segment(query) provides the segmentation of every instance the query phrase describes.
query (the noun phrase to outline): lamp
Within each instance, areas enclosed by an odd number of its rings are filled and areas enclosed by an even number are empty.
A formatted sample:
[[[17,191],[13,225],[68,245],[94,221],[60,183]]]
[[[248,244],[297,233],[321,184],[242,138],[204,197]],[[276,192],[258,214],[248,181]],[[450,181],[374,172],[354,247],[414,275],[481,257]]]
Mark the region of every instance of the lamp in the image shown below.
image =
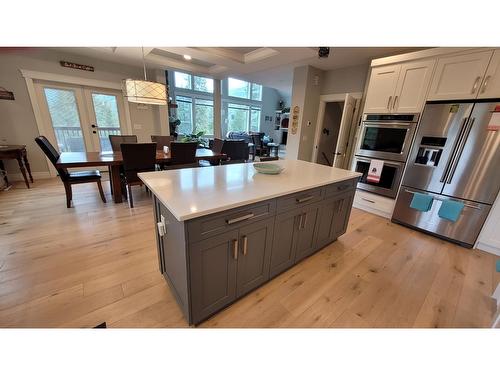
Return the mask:
[[[149,81],[147,79],[143,46],[142,51],[144,74],[144,80],[130,79],[124,79],[122,82],[122,90],[123,94],[128,100],[130,102],[159,105],[167,105],[166,90],[166,86],[161,83]]]

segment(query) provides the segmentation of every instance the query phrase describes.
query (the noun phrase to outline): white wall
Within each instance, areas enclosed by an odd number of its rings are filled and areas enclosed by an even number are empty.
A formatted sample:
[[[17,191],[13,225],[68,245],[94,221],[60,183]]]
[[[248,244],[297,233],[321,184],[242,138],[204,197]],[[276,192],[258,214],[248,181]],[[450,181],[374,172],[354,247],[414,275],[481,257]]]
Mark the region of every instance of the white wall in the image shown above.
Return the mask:
[[[34,141],[35,137],[39,135],[25,81],[18,69],[22,69],[60,74],[119,83],[123,78],[140,78],[142,74],[142,68],[107,62],[88,57],[72,55],[58,50],[43,48],[31,48],[12,52],[0,51],[0,86],[14,92],[15,101],[0,100],[0,143],[7,144],[26,144],[32,171],[41,173],[48,172],[46,159]],[[157,106],[150,106],[145,110],[137,110],[137,105],[130,102],[130,112],[132,125],[137,124],[142,125],[142,129],[132,130],[137,134],[140,141],[149,141],[150,134],[160,134],[161,131]],[[94,66],[95,72],[90,72],[60,67],[59,60],[64,60]],[[12,173],[19,173],[16,161],[6,161],[5,164],[8,171]]]
[[[294,73],[292,94],[290,119],[287,143],[287,158],[292,159],[298,159],[307,161],[311,160],[319,102],[321,84],[323,77],[323,72],[319,69],[309,66],[302,66],[294,69]],[[293,109],[297,105],[300,111],[298,120],[299,126],[296,134],[292,135]]]
[[[321,95],[342,93],[363,92],[368,73],[369,65],[361,65],[357,66],[347,67],[334,70],[325,71],[321,88]]]

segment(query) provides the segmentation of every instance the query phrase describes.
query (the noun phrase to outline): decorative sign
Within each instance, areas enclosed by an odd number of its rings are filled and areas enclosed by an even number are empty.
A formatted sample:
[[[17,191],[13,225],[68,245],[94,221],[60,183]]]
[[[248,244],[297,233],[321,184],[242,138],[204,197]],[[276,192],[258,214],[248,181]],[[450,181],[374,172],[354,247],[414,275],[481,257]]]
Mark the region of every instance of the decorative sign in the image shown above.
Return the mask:
[[[298,123],[300,110],[298,106],[296,106],[293,108],[292,117],[292,122],[291,131],[294,136],[297,132],[298,128]]]
[[[95,67],[91,66],[70,62],[64,61],[60,61],[61,66],[65,67],[70,68],[88,71],[93,72]]]
[[[1,87],[0,88],[0,99],[5,100],[15,100],[14,95],[14,93],[5,89]]]

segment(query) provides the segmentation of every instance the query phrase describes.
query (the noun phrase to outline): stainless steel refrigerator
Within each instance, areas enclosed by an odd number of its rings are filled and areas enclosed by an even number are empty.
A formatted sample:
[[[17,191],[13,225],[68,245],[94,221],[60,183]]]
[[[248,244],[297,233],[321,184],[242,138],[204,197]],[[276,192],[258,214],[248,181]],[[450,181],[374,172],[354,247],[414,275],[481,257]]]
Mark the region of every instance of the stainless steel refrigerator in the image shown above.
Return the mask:
[[[467,247],[472,247],[476,240],[500,189],[500,122],[500,101],[478,101],[474,102],[428,102],[425,106],[403,177],[392,218],[393,221],[422,230],[453,241]],[[439,218],[438,211],[443,201],[449,199],[464,202],[464,208],[456,221]],[[423,212],[409,207],[415,191],[434,197],[430,211]]]

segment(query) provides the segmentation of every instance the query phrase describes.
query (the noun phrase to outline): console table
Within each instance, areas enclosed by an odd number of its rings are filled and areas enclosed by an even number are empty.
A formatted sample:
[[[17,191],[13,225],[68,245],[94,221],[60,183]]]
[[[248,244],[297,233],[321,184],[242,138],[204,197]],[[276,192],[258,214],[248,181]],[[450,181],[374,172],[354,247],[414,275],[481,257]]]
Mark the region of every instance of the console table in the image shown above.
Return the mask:
[[[26,171],[28,172],[29,178],[33,184],[33,178],[31,172],[30,165],[28,161],[26,147],[25,145],[0,145],[0,169],[5,171],[3,160],[12,159],[16,159],[18,163],[19,167],[24,179],[27,188],[30,188],[28,177]],[[7,185],[9,185],[8,179],[5,173],[4,178]]]

